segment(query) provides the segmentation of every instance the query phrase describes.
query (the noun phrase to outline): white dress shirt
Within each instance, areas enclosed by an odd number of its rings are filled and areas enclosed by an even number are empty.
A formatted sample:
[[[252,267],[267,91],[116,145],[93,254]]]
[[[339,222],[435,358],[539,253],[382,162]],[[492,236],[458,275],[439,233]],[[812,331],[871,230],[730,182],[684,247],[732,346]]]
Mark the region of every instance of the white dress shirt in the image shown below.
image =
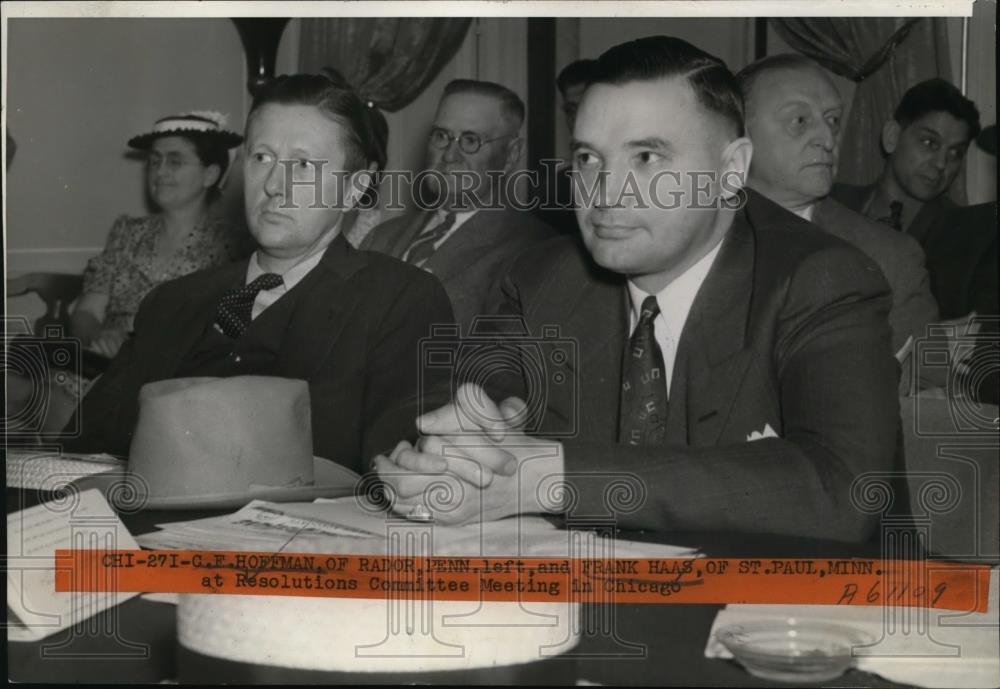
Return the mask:
[[[815,204],[812,204],[802,209],[791,211],[796,215],[808,221],[812,222],[814,212]]]
[[[474,209],[469,211],[455,212],[455,222],[448,232],[440,238],[434,244],[435,251],[445,242],[454,235],[458,228],[472,217],[479,209]],[[427,223],[414,242],[421,236],[431,231],[443,222],[449,210],[442,208],[436,211],[433,219]],[[401,259],[407,262],[410,249],[408,248]]]
[[[677,347],[692,304],[709,271],[713,264],[723,242],[721,240],[713,249],[660,291],[655,297],[661,311],[654,320],[654,336],[663,356],[668,397],[670,390]],[[631,307],[629,315],[629,333],[633,333],[638,323],[642,303],[648,295],[629,280],[627,284]]]
[[[251,320],[255,319],[267,308],[273,304],[282,296],[290,290],[318,265],[325,251],[318,252],[292,267],[282,274],[283,284],[269,290],[260,290],[254,302],[251,313]],[[250,259],[247,270],[245,284],[248,284],[261,275],[267,272],[260,265],[258,261],[258,254],[256,250]]]

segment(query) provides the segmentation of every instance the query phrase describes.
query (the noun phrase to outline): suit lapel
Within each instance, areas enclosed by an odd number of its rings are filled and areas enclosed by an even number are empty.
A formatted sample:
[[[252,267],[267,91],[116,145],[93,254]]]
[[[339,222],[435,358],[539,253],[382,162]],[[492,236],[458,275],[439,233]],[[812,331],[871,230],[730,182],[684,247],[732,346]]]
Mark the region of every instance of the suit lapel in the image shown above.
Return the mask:
[[[539,320],[543,323],[565,323],[565,328],[561,334],[574,340],[578,344],[577,359],[579,363],[575,372],[580,390],[580,402],[587,413],[581,414],[581,421],[590,425],[590,429],[581,429],[584,435],[603,429],[611,429],[610,442],[617,438],[617,421],[620,396],[621,363],[627,336],[627,295],[624,279],[620,276],[604,271],[592,263],[588,256],[583,265],[593,273],[589,276],[552,271],[559,284],[552,284],[546,291],[551,298],[547,305],[552,309]],[[579,285],[582,289],[567,289],[567,285]]]
[[[440,281],[445,282],[455,274],[467,270],[469,265],[480,253],[481,249],[494,243],[506,224],[512,222],[509,211],[487,210],[479,210],[461,225],[428,259],[423,267],[436,276]]]
[[[826,197],[816,204],[813,211],[812,223],[828,233],[854,244],[859,240],[862,229],[849,217],[844,217],[844,213],[848,210],[831,197]]]
[[[677,428],[675,418],[668,419],[668,440],[702,446],[715,444],[728,418],[752,354],[745,346],[752,293],[754,260],[754,238],[747,212],[742,210],[737,215],[717,258],[694,301],[678,347],[674,385],[680,385],[671,397],[671,416],[674,416],[674,399],[680,404],[686,394],[686,419],[677,420],[684,424]],[[677,438],[684,430],[685,425],[687,438]]]
[[[828,226],[836,224],[833,215],[834,207],[830,202],[830,197],[826,197],[814,205],[813,209],[812,222],[825,230]]]
[[[394,257],[401,259],[408,248],[421,232],[432,216],[434,214],[430,211],[421,211],[408,216],[402,230],[386,249],[386,253]]]
[[[926,247],[929,235],[934,226],[942,221],[942,216],[949,214],[951,205],[945,196],[925,203],[914,217],[906,231],[920,243],[922,247]]]
[[[288,377],[310,379],[317,368],[321,366],[338,340],[353,311],[360,301],[357,296],[347,292],[348,280],[368,263],[364,253],[353,250],[341,234],[329,247],[317,267],[292,290],[300,290],[279,355],[278,370]]]
[[[181,302],[175,313],[166,320],[166,326],[162,334],[163,339],[155,342],[156,350],[151,357],[140,357],[141,360],[156,361],[162,371],[174,372],[178,369],[184,357],[188,355],[205,331],[215,320],[219,303],[226,292],[244,284],[248,262],[244,260],[226,266],[206,275],[207,284],[198,287],[197,293],[192,293],[187,301]]]

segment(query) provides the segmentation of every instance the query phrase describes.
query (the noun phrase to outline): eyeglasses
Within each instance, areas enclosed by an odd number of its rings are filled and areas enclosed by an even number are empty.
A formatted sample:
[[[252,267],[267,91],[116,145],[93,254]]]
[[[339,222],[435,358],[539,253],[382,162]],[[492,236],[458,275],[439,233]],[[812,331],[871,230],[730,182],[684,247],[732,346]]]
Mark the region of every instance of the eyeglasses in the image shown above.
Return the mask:
[[[171,172],[175,172],[184,166],[193,165],[201,165],[201,161],[196,161],[184,159],[180,154],[169,153],[165,156],[155,153],[147,155],[146,162],[147,168],[151,170],[158,170],[161,165],[165,165],[166,169]]]
[[[493,142],[501,139],[508,138],[513,135],[504,135],[490,139],[483,140],[476,132],[466,131],[454,136],[450,131],[437,127],[432,127],[429,139],[431,145],[435,148],[440,149],[444,149],[448,147],[452,141],[456,141],[460,150],[469,155],[477,153],[484,144]]]

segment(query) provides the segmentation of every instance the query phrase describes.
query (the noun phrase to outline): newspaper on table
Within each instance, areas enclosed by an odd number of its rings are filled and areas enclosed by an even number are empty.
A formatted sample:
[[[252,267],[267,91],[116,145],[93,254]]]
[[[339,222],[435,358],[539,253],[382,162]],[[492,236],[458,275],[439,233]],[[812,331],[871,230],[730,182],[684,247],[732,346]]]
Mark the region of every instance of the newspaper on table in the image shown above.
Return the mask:
[[[61,498],[8,514],[7,519],[7,614],[8,641],[36,641],[66,629],[137,595],[110,590],[103,592],[55,592],[55,550],[74,548],[138,549],[138,545],[98,489],[79,491],[68,490]],[[109,569],[106,576],[114,577],[114,569]]]
[[[234,514],[158,525],[161,530],[137,537],[138,542],[145,548],[245,551],[323,552],[349,554],[385,554],[387,550],[387,531],[402,520],[353,497],[307,503],[278,503],[256,500]],[[522,516],[503,520],[458,526],[433,525],[433,551],[435,555],[476,555],[538,557],[570,557],[570,533],[541,516]],[[600,557],[647,557],[654,558],[693,557],[697,553],[691,548],[608,538],[610,551],[601,552]]]

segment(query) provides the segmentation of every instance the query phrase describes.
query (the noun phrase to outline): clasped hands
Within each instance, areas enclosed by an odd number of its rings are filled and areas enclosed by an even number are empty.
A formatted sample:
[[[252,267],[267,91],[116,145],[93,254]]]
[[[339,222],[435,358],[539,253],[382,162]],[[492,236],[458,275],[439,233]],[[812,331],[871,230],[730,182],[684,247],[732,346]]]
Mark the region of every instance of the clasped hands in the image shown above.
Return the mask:
[[[523,432],[527,409],[522,399],[508,398],[497,406],[478,385],[464,384],[458,389],[453,402],[417,418],[417,424],[422,436],[415,446],[402,440],[388,456],[378,454],[372,464],[391,492],[393,512],[415,520],[433,520],[446,525],[499,519],[519,513],[549,511],[555,506],[545,506],[538,496],[539,484],[545,477],[562,473],[562,447],[559,442],[530,437]]]

